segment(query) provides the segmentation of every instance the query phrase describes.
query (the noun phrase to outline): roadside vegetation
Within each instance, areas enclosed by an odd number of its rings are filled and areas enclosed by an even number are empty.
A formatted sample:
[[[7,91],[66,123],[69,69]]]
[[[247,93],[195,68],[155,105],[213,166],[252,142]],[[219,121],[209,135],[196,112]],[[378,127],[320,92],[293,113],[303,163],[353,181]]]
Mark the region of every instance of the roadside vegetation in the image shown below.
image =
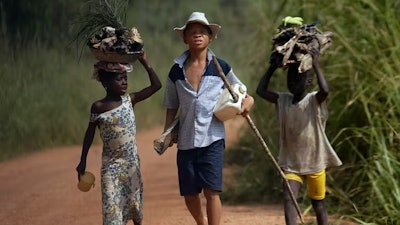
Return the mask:
[[[328,172],[328,205],[330,213],[364,224],[400,224],[400,153],[399,149],[400,87],[400,25],[397,20],[400,10],[400,2],[393,0],[319,1],[315,0],[301,1],[288,0],[282,1],[208,0],[207,4],[188,1],[136,1],[130,0],[125,25],[137,27],[142,36],[149,59],[159,76],[164,82],[173,59],[186,48],[172,29],[182,25],[192,11],[204,11],[211,22],[222,24],[221,33],[211,47],[216,54],[231,63],[237,75],[247,84],[249,92],[255,97],[256,104],[251,115],[272,152],[276,155],[278,150],[278,130],[274,106],[257,97],[254,91],[267,66],[271,45],[271,39],[282,18],[288,15],[303,17],[306,23],[318,21],[320,30],[334,32],[333,42],[321,59],[321,66],[329,84],[331,93],[328,99],[328,108],[330,115],[327,126],[327,134],[344,165]],[[0,120],[0,162],[28,152],[61,145],[80,145],[89,116],[90,104],[103,96],[104,91],[96,81],[91,79],[93,58],[86,48],[82,49],[71,41],[74,37],[73,19],[78,15],[82,2],[77,0],[60,0],[39,2],[32,0],[0,1],[0,38],[2,45],[0,71],[1,101]],[[243,131],[237,145],[226,153],[226,165],[234,169],[236,181],[223,194],[224,201],[232,203],[267,203],[280,201],[281,189],[279,177],[252,131],[248,129]],[[164,111],[161,106],[163,89],[149,101],[136,106],[138,130],[164,124]],[[145,72],[136,65],[129,77],[130,90],[136,90],[146,85]],[[275,89],[285,91],[284,71],[277,71],[272,84]],[[298,201],[306,213],[313,213],[305,193]]]

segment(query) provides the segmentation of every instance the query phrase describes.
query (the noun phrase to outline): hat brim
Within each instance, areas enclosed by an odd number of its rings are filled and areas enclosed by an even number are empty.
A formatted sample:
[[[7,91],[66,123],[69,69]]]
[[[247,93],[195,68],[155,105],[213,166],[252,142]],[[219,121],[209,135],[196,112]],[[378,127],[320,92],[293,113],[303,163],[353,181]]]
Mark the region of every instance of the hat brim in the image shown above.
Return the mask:
[[[210,28],[211,32],[211,40],[216,39],[217,39],[217,35],[219,31],[221,28],[221,26],[217,24],[206,24],[201,21],[190,21],[192,22],[188,23],[181,27],[175,27],[174,29],[183,40],[184,35],[183,33],[186,28],[188,24],[194,23],[198,23],[206,26]]]

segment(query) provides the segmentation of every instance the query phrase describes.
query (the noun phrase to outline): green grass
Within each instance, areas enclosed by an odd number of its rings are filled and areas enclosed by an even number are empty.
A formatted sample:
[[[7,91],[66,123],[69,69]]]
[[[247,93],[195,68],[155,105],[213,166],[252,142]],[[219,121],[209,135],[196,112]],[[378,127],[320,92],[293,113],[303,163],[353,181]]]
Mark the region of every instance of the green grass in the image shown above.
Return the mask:
[[[338,1],[284,1],[282,10],[278,13],[282,18],[287,15],[301,16],[310,22],[318,19],[320,29],[334,32],[333,44],[322,58],[322,68],[330,86],[331,93],[328,99],[328,107],[330,114],[327,126],[327,133],[335,149],[344,163],[342,167],[329,171],[327,185],[329,189],[327,197],[330,214],[340,214],[361,224],[398,224],[400,220],[398,211],[400,207],[399,190],[400,167],[399,140],[400,91],[399,82],[400,76],[399,61],[400,55],[399,47],[400,24],[395,22],[400,10],[400,3],[396,1],[355,1],[351,2],[336,0]],[[256,199],[267,199],[280,196],[280,184],[279,180],[271,181],[277,174],[264,164],[272,165],[265,156],[264,162],[258,159],[259,153],[252,152],[253,160],[244,165],[244,173],[237,174],[241,182],[227,192],[225,196],[242,201],[252,201]],[[274,153],[277,154],[278,137],[277,123],[274,119],[274,106],[264,103],[262,99],[256,98],[257,105],[252,113],[261,131]],[[275,18],[277,14],[260,3],[261,17]],[[235,154],[242,151],[240,147],[229,152],[234,156],[227,156],[227,162],[237,166]],[[260,36],[271,37],[271,26],[265,25],[269,29],[260,29]],[[286,90],[285,83],[274,81],[273,85],[276,90]],[[253,141],[253,134],[247,134],[242,140],[241,146]],[[299,201],[303,208],[309,204],[305,192]],[[260,63],[265,69],[267,57],[260,58]],[[259,81],[263,71],[257,72],[253,79]],[[247,148],[257,151],[261,147],[254,144]],[[275,77],[283,75],[279,71]],[[256,45],[261,45],[261,38]],[[251,192],[258,194],[247,195]]]
[[[85,94],[81,95],[82,91],[77,89],[90,77],[90,70],[84,68],[84,63],[78,64],[73,57],[68,57],[61,52],[39,46],[35,46],[28,51],[11,58],[7,55],[1,55],[2,60],[7,62],[2,68],[3,74],[1,80],[2,87],[1,101],[5,107],[1,110],[1,146],[2,152],[1,159],[5,159],[22,152],[59,144],[69,144],[76,143],[78,139],[82,139],[80,130],[84,129],[83,110],[87,112],[89,105],[90,96],[93,96],[95,89],[88,84],[84,85]]]

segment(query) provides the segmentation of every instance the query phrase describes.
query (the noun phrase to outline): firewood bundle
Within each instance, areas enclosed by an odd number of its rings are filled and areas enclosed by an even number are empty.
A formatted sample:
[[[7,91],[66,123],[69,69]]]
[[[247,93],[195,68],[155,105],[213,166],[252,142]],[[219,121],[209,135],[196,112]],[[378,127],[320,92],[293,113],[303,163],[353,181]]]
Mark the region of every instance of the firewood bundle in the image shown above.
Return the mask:
[[[299,63],[299,73],[302,73],[312,68],[312,58],[308,51],[313,48],[315,48],[319,50],[321,54],[331,45],[331,38],[333,34],[332,32],[322,32],[317,27],[317,23],[315,22],[311,24],[302,24],[302,19],[299,17],[286,17],[282,22],[272,40],[273,47],[272,54],[281,54],[282,58],[282,62],[281,66],[284,67],[291,63]]]

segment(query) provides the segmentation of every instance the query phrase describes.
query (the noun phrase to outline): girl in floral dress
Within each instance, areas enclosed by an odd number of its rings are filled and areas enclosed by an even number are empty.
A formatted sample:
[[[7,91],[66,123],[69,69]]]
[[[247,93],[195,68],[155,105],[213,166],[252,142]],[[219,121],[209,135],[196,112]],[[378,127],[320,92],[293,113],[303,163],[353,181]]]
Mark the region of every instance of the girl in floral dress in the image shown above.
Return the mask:
[[[130,93],[126,93],[127,87],[127,72],[131,71],[130,65],[117,63],[99,62],[95,64],[95,70],[94,77],[101,82],[106,91],[106,96],[102,99],[97,101],[92,104],[89,124],[85,134],[80,161],[76,169],[78,173],[78,177],[85,173],[87,155],[95,134],[96,126],[100,131],[100,135],[103,142],[102,164],[101,171],[101,180],[103,223],[105,225],[125,225],[129,220],[133,221],[134,225],[141,225],[143,217],[143,200],[142,196],[143,192],[143,188],[140,170],[140,162],[135,139],[136,131],[135,117],[133,109],[134,105],[139,102],[148,98],[161,88],[161,83],[158,77],[147,61],[145,52],[139,59],[139,60],[149,75],[150,85],[138,92]]]

